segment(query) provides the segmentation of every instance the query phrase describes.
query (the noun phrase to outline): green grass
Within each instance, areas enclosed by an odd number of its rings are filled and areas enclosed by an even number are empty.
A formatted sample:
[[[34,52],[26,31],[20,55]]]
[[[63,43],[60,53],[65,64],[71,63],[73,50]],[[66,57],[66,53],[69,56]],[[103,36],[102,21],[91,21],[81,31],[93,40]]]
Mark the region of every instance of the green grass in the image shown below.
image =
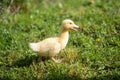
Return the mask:
[[[0,80],[82,80],[80,79],[87,80],[120,80],[120,0],[94,0],[95,4],[90,4],[88,0],[50,0],[52,1],[46,0],[32,0],[28,1],[26,0],[19,11],[15,13],[13,12],[8,12],[4,10],[0,16]],[[60,58],[64,58],[66,62],[58,63],[54,63],[49,59],[45,57],[45,61],[41,61],[37,62],[38,55],[34,52],[28,47],[29,42],[36,42],[49,37],[53,36],[57,36],[59,34],[61,27],[61,21],[67,18],[72,19],[76,24],[83,28],[82,30],[77,32],[73,31],[70,32],[70,38],[67,47],[63,50],[55,57]]]

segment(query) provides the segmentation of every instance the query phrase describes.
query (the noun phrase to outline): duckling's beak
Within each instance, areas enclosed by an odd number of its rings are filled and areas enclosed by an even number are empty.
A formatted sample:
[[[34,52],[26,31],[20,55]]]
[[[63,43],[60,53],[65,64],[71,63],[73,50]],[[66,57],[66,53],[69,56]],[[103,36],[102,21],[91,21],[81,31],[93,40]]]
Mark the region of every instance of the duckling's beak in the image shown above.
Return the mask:
[[[74,25],[73,24],[72,30],[77,31],[78,31],[79,27],[80,26]]]

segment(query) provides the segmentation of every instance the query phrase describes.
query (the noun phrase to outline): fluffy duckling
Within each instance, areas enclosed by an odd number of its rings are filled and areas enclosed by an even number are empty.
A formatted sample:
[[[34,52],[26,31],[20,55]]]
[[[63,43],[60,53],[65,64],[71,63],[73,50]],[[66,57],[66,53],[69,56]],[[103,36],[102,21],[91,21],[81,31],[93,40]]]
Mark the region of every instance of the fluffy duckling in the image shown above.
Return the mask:
[[[54,37],[48,38],[36,43],[30,43],[30,48],[35,52],[39,52],[37,53],[41,56],[48,56],[55,62],[61,62],[61,60],[57,60],[53,57],[61,51],[61,50],[65,48],[69,38],[69,30],[73,30],[78,31],[76,30],[80,28],[76,25],[75,25],[73,21],[69,19],[65,19],[62,23],[62,29],[61,33],[58,37]]]

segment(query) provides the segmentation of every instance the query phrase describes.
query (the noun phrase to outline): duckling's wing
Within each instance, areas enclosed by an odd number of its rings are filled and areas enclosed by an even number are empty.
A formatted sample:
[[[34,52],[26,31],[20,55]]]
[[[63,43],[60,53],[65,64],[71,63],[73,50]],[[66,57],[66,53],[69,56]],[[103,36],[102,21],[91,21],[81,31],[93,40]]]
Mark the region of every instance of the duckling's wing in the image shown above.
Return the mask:
[[[43,53],[58,53],[60,49],[60,43],[59,43],[57,38],[49,38],[47,39],[46,39],[41,42],[40,41],[40,45],[39,48],[40,46],[40,51],[38,52]]]

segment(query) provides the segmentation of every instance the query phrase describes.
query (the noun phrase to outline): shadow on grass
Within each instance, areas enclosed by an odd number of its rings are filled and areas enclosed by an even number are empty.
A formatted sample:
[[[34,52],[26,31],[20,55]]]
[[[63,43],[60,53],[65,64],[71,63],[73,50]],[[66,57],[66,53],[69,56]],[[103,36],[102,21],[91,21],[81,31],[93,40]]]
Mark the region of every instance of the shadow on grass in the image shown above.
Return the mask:
[[[32,62],[36,62],[38,58],[39,57],[33,56],[27,56],[24,58],[18,59],[18,60],[14,62],[12,66],[22,67],[26,66],[30,66],[28,65],[32,64]]]
[[[37,64],[38,63],[41,61],[44,61],[49,59],[45,57],[44,59],[44,57],[34,56],[27,56],[24,58],[22,58],[18,60],[13,63],[12,67],[22,67],[26,66],[26,67],[30,66],[33,62]]]

